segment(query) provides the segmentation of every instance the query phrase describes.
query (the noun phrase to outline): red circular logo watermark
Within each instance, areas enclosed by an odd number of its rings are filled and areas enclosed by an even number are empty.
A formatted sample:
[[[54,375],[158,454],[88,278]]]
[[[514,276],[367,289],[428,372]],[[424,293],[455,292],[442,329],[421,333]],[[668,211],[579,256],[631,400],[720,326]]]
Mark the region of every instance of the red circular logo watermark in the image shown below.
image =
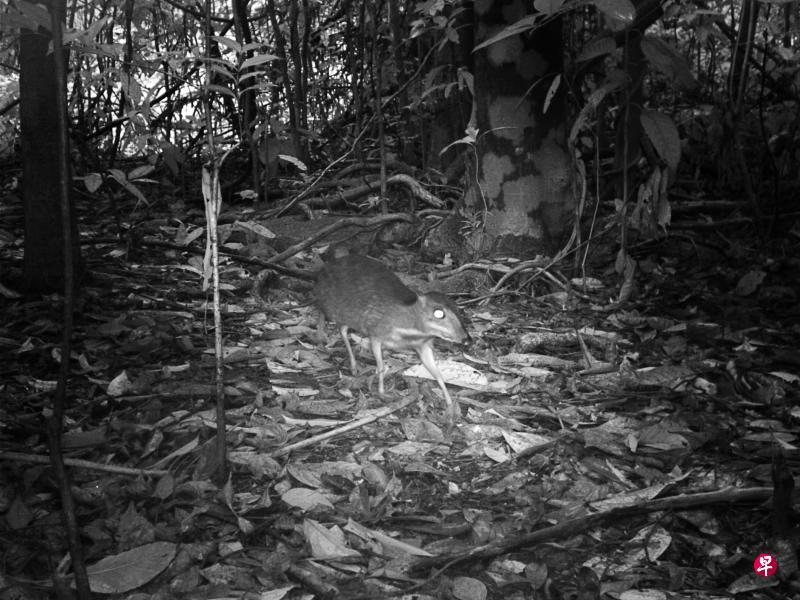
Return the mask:
[[[769,577],[775,574],[778,566],[776,558],[770,554],[760,554],[755,560],[753,565],[755,573],[758,575],[765,578]]]

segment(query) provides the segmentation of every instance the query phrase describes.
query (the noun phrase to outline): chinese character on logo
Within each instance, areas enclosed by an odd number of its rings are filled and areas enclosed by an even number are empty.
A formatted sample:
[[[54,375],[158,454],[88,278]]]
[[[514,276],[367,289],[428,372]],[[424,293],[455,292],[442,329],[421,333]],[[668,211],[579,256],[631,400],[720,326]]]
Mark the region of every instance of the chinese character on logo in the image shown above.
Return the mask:
[[[760,576],[765,578],[774,575],[777,569],[777,561],[771,554],[761,554],[756,559],[753,566],[756,573]]]

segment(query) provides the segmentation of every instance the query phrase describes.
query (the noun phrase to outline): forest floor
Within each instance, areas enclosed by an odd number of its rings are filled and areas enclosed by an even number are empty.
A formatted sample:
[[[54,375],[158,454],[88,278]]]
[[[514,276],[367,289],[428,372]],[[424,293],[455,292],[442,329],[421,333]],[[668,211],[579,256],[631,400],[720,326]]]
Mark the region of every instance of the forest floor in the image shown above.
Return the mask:
[[[144,210],[81,205],[81,236],[86,272],[76,313],[70,391],[63,437],[93,591],[131,598],[285,598],[632,599],[800,598],[796,552],[800,538],[793,494],[800,414],[800,236],[797,229],[767,246],[740,230],[673,228],[669,237],[630,250],[638,262],[637,289],[631,300],[615,305],[614,253],[599,242],[590,262],[597,285],[589,291],[565,284],[571,263],[551,267],[556,279],[520,274],[495,295],[484,289],[458,294],[473,342],[466,348],[437,343],[437,356],[462,416],[451,432],[445,427],[444,403],[434,382],[420,377],[416,355],[387,351],[387,392],[378,397],[369,347],[356,343],[361,372],[352,376],[343,344],[332,327],[321,338],[307,280],[283,275],[257,279],[259,261],[299,240],[279,236],[281,247],[252,232],[265,225],[256,206],[225,206],[220,221],[231,226],[221,266],[227,443],[231,475],[226,485],[213,484],[216,423],[211,293],[203,289],[204,211],[156,204]],[[0,598],[42,598],[51,594],[49,576],[67,554],[57,489],[50,469],[43,414],[55,383],[61,326],[60,302],[53,298],[2,297],[0,332]],[[21,265],[21,211],[7,205],[1,214],[3,275],[12,278]],[[422,287],[433,268],[408,250],[369,248],[369,253]],[[319,253],[306,249],[287,263],[309,274],[320,265]],[[509,267],[498,259],[473,266],[484,274]],[[309,224],[294,219],[298,236]]]

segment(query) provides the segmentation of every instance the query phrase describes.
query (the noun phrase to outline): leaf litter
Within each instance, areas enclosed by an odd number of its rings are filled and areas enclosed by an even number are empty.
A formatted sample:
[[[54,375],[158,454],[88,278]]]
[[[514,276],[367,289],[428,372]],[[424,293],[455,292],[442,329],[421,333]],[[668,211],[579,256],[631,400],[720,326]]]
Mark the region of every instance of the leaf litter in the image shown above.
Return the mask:
[[[438,596],[530,598],[554,589],[570,597],[715,598],[719,590],[768,593],[751,568],[761,551],[779,556],[791,577],[797,539],[781,501],[771,508],[763,501],[784,496],[793,478],[784,456],[796,458],[800,322],[786,306],[787,289],[798,290],[797,261],[777,274],[728,262],[728,286],[710,285],[702,269],[679,278],[668,270],[651,273],[651,288],[623,309],[608,306],[612,292],[594,284],[577,303],[552,303],[530,296],[469,309],[475,344],[459,355],[453,348],[437,347],[451,391],[461,404],[461,420],[450,434],[444,428],[442,399],[407,355],[389,353],[386,398],[378,397],[369,366],[353,377],[340,341],[321,343],[304,288],[284,290],[281,303],[267,307],[244,290],[251,275],[231,257],[225,268],[227,439],[233,477],[223,489],[208,480],[215,422],[207,305],[187,255],[154,246],[140,252],[134,269],[106,245],[89,246],[97,282],[87,284],[74,347],[73,403],[67,413],[65,436],[93,590],[102,593],[238,594],[248,592],[278,598],[304,592],[341,597]],[[0,334],[6,364],[0,411],[0,506],[5,577],[44,581],[50,572],[45,556],[64,553],[58,533],[45,545],[43,532],[58,519],[39,416],[55,367],[59,315],[44,304],[7,297]]]

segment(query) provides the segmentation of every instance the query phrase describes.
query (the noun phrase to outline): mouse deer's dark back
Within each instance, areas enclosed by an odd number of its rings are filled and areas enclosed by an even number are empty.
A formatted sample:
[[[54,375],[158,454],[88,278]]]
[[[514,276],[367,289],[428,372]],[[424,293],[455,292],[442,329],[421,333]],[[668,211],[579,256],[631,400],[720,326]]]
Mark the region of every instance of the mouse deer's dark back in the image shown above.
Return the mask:
[[[318,274],[314,292],[316,302],[327,318],[340,326],[346,326],[391,348],[414,348],[425,341],[435,337],[450,341],[461,342],[468,339],[458,309],[450,298],[441,293],[417,294],[411,290],[390,270],[378,261],[358,255],[348,255],[327,263]]]

